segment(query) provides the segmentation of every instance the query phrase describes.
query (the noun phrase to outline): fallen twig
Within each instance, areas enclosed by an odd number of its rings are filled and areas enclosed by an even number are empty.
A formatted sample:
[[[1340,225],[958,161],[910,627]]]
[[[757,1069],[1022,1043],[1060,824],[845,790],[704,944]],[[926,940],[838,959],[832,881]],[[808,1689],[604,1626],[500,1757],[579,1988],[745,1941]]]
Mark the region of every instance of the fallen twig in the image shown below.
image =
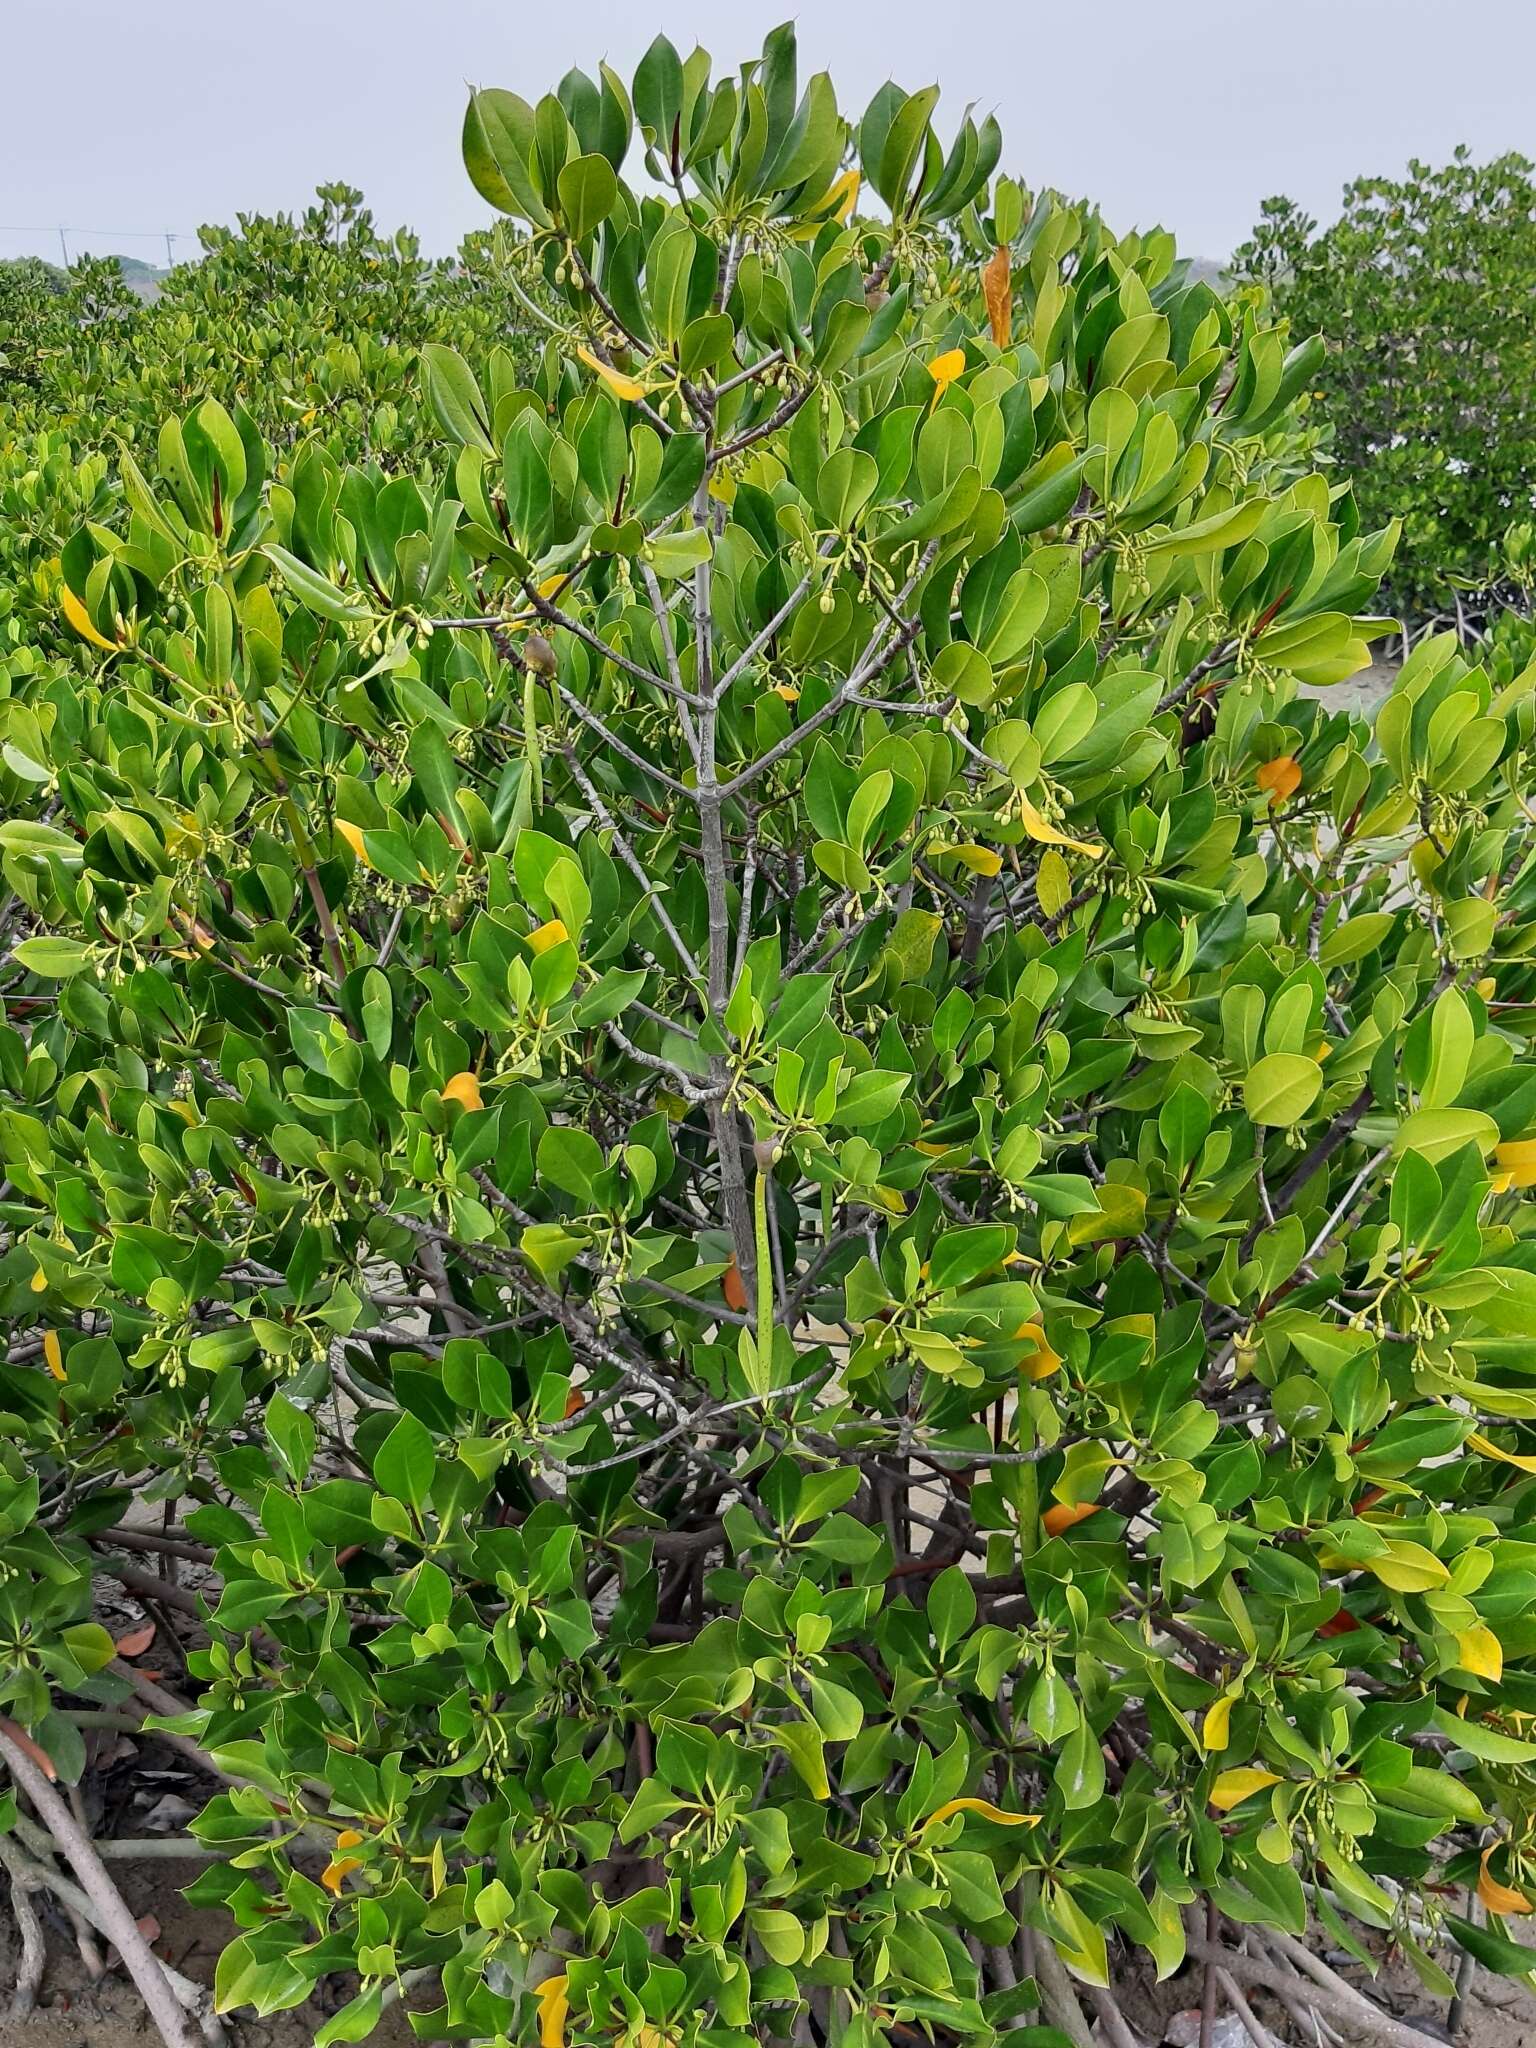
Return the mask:
[[[34,2009],[42,1980],[46,1955],[41,1927],[25,1883],[12,1871],[10,1886],[11,1903],[21,1947],[16,1983],[8,2015],[13,2022],[27,2018]]]
[[[93,1910],[87,1915],[116,1947],[168,2048],[197,2048],[196,2038],[159,1958],[155,1956],[96,1851],[69,1808],[40,1769],[9,1736],[0,1731],[0,1757],[61,1848]]]

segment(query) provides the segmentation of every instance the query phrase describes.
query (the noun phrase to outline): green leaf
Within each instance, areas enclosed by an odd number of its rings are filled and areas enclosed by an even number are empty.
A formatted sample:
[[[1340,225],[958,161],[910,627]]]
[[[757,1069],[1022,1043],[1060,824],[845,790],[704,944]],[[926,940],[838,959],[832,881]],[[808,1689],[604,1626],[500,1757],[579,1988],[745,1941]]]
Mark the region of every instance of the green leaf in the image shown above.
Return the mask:
[[[363,621],[369,615],[333,582],[281,546],[270,544],[263,551],[304,606],[316,616],[336,623],[351,624]]]
[[[901,1073],[887,1073],[876,1070],[855,1075],[838,1100],[833,1114],[836,1122],[848,1128],[857,1128],[882,1122],[896,1107],[909,1086],[911,1077]]]
[[[1243,1099],[1249,1114],[1257,1124],[1286,1127],[1296,1124],[1306,1115],[1322,1090],[1322,1074],[1317,1062],[1301,1054],[1275,1053],[1264,1056],[1249,1070],[1243,1081]]]
[[[573,241],[585,242],[611,213],[618,198],[618,183],[613,167],[604,156],[590,153],[565,164],[558,175],[557,186],[560,210],[566,232]]]
[[[1536,1971],[1536,1955],[1527,1947],[1489,1927],[1476,1924],[1460,1916],[1449,1914],[1446,1921],[1457,1944],[1479,1962],[1500,1976],[1530,1980]]]
[[[430,1434],[417,1417],[405,1413],[400,1417],[380,1446],[373,1462],[374,1479],[384,1493],[420,1512],[429,1501],[436,1468],[435,1452]]]
[[[83,942],[61,938],[40,937],[21,941],[12,948],[12,956],[17,963],[31,973],[51,979],[69,979],[81,973],[91,964],[92,949]]]
[[[1430,1108],[1414,1111],[1403,1119],[1397,1129],[1393,1148],[1396,1153],[1416,1152],[1432,1163],[1447,1159],[1467,1145],[1472,1145],[1485,1155],[1491,1152],[1498,1139],[1498,1128],[1493,1118],[1475,1110]]]
[[[497,454],[484,402],[471,372],[458,352],[442,343],[428,343],[421,349],[429,399],[440,426],[455,444],[478,449],[488,457]]]

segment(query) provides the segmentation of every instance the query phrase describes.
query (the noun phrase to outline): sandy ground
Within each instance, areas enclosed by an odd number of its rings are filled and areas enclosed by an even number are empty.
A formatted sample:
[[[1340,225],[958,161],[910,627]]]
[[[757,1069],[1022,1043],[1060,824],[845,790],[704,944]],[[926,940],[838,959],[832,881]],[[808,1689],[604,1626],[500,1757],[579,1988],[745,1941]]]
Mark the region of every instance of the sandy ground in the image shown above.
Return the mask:
[[[93,1986],[86,1977],[62,1919],[48,1926],[50,1965],[37,2010],[23,2022],[11,2023],[0,2016],[0,2044],[13,2048],[159,2048],[159,2039],[130,1981],[119,1968]],[[217,1957],[228,1936],[228,1923],[223,1914],[194,1910],[179,1895],[177,1887],[190,1879],[189,1866],[148,1863],[114,1868],[125,1895],[137,1915],[153,1914],[162,1928],[154,1947],[167,1962],[198,1981],[211,1982]],[[226,2027],[231,2048],[310,2048],[315,2032],[346,1997],[339,1995],[263,2020],[231,2021]],[[391,2011],[370,2039],[384,2048],[403,2048],[416,2040],[399,2008]],[[4,1947],[0,1951],[0,1981],[7,1989],[14,1978],[14,1939],[7,1915],[1,1914]]]
[[[1381,648],[1396,649],[1396,639],[1377,644],[1379,656],[1370,666],[1345,683],[1321,687],[1304,687],[1302,694],[1316,698],[1334,708],[1370,718],[1390,689],[1400,666],[1399,660],[1382,655]]]

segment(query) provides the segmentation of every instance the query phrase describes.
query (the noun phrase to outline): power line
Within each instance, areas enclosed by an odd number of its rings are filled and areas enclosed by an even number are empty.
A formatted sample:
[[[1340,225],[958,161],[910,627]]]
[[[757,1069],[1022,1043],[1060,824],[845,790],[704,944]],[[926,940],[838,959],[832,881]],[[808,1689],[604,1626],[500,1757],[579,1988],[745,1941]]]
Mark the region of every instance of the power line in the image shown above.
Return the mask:
[[[58,232],[80,235],[107,235],[120,239],[146,239],[163,240],[168,235],[173,239],[195,239],[198,231],[148,230],[109,230],[72,225],[61,228],[54,226],[0,226],[0,233],[9,234],[46,235]]]
[[[167,268],[175,267],[174,243],[178,240],[200,240],[196,231],[154,230],[113,230],[61,225],[57,229],[64,266],[68,268],[71,262],[68,240],[69,235],[117,242],[126,239],[145,239],[165,242]],[[31,237],[41,237],[55,231],[42,227],[0,226],[0,235],[15,235]]]

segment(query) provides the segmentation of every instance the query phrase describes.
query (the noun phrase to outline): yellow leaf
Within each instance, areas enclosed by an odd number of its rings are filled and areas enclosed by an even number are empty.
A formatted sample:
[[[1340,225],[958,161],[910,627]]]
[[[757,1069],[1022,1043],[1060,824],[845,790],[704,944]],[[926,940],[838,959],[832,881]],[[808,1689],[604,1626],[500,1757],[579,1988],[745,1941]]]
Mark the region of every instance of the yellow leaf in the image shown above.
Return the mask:
[[[647,397],[654,387],[621,372],[603,361],[584,346],[578,346],[577,354],[619,398],[631,401]]]
[[[800,692],[795,685],[781,683],[771,687],[771,693],[777,696],[789,706],[799,702]]]
[[[545,1979],[535,1989],[538,2011],[539,2038],[542,2048],[563,2048],[566,2022],[569,2010],[568,1979],[564,1972]]]
[[[818,204],[817,212],[846,224],[852,215],[857,202],[861,184],[861,172],[854,168],[840,175]]]
[[[1034,1347],[1033,1352],[1022,1361],[1021,1368],[1031,1381],[1039,1382],[1051,1376],[1061,1367],[1062,1359],[1049,1342],[1041,1325],[1037,1322],[1025,1322],[1015,1334],[1016,1340],[1030,1339]]]
[[[1271,808],[1282,803],[1300,788],[1302,780],[1301,769],[1295,758],[1289,755],[1283,755],[1260,766],[1256,771],[1255,780],[1259,788],[1270,795]]]
[[[536,955],[541,955],[570,938],[567,929],[562,920],[555,918],[541,925],[527,935],[526,942],[530,950]]]
[[[999,245],[982,271],[982,287],[993,340],[999,348],[1006,348],[1011,340],[1012,326],[1011,260],[1008,246]]]
[[[962,347],[944,352],[930,361],[926,367],[935,384],[929,410],[932,411],[952,383],[961,376],[965,368],[965,354]]]
[[[1391,1590],[1403,1593],[1419,1593],[1433,1590],[1447,1584],[1450,1576],[1447,1567],[1424,1546],[1404,1539],[1392,1539],[1385,1553],[1363,1559],[1363,1566]]]
[[[1503,1916],[1530,1914],[1533,1910],[1532,1903],[1523,1892],[1502,1883],[1491,1875],[1488,1868],[1489,1860],[1501,1844],[1491,1843],[1483,1850],[1480,1861],[1480,1873],[1476,1888],[1479,1898],[1488,1909]]]
[[[45,1292],[49,1284],[45,1271],[39,1266],[34,1273],[29,1283],[30,1291],[37,1293]]]
[[[477,1077],[473,1072],[466,1070],[455,1075],[446,1082],[441,1092],[444,1100],[456,1102],[467,1111],[478,1110],[483,1107],[483,1100]]]
[[[355,1829],[344,1829],[338,1833],[336,1847],[340,1851],[361,1845],[364,1839],[363,1835]]]
[[[352,1871],[361,1867],[362,1859],[355,1857],[344,1857],[330,1862],[321,1875],[321,1884],[335,1896],[339,1896],[344,1878]]]
[[[1487,1437],[1478,1433],[1471,1433],[1465,1441],[1467,1446],[1484,1456],[1508,1464],[1528,1473],[1536,1473],[1536,1457],[1526,1456],[1505,1451]]]
[[[1217,1699],[1206,1712],[1201,1730],[1203,1746],[1208,1753],[1219,1752],[1227,1748],[1230,1737],[1230,1719],[1235,1700],[1235,1695],[1226,1694]]]
[[[948,853],[970,871],[981,876],[993,877],[1001,870],[1002,856],[994,849],[967,843],[940,850]]]
[[[1509,1177],[1506,1184],[1519,1188],[1536,1187],[1536,1139],[1528,1138],[1496,1145],[1494,1155],[1497,1165],[1507,1171]]]
[[[1486,1626],[1480,1623],[1457,1635],[1458,1656],[1461,1667],[1468,1672],[1496,1683],[1502,1678],[1503,1652],[1499,1638]]]
[[[44,1357],[49,1371],[55,1380],[62,1382],[67,1378],[63,1365],[60,1339],[56,1330],[50,1329],[44,1333],[43,1344]]]
[[[1279,1774],[1253,1767],[1243,1767],[1224,1771],[1217,1776],[1209,1795],[1210,1804],[1222,1812],[1227,1812],[1253,1795],[1279,1782]]]
[[[1065,835],[1049,823],[1027,797],[1021,796],[1019,800],[1021,820],[1030,839],[1049,846],[1062,847],[1096,859],[1103,855],[1105,849],[1100,844],[1080,841]]]
[[[972,1796],[951,1798],[942,1804],[921,1823],[924,1830],[939,1824],[960,1813],[975,1813],[996,1824],[1007,1826],[1036,1826],[1042,1816],[1003,1809],[984,1799]]]
[[[119,651],[119,643],[106,639],[97,629],[85,607],[67,585],[60,585],[60,607],[67,621],[79,635],[97,647],[110,652]]]
[[[338,819],[336,823],[336,831],[349,847],[359,864],[369,869],[373,866],[367,851],[364,832],[362,828],[351,822]]]

